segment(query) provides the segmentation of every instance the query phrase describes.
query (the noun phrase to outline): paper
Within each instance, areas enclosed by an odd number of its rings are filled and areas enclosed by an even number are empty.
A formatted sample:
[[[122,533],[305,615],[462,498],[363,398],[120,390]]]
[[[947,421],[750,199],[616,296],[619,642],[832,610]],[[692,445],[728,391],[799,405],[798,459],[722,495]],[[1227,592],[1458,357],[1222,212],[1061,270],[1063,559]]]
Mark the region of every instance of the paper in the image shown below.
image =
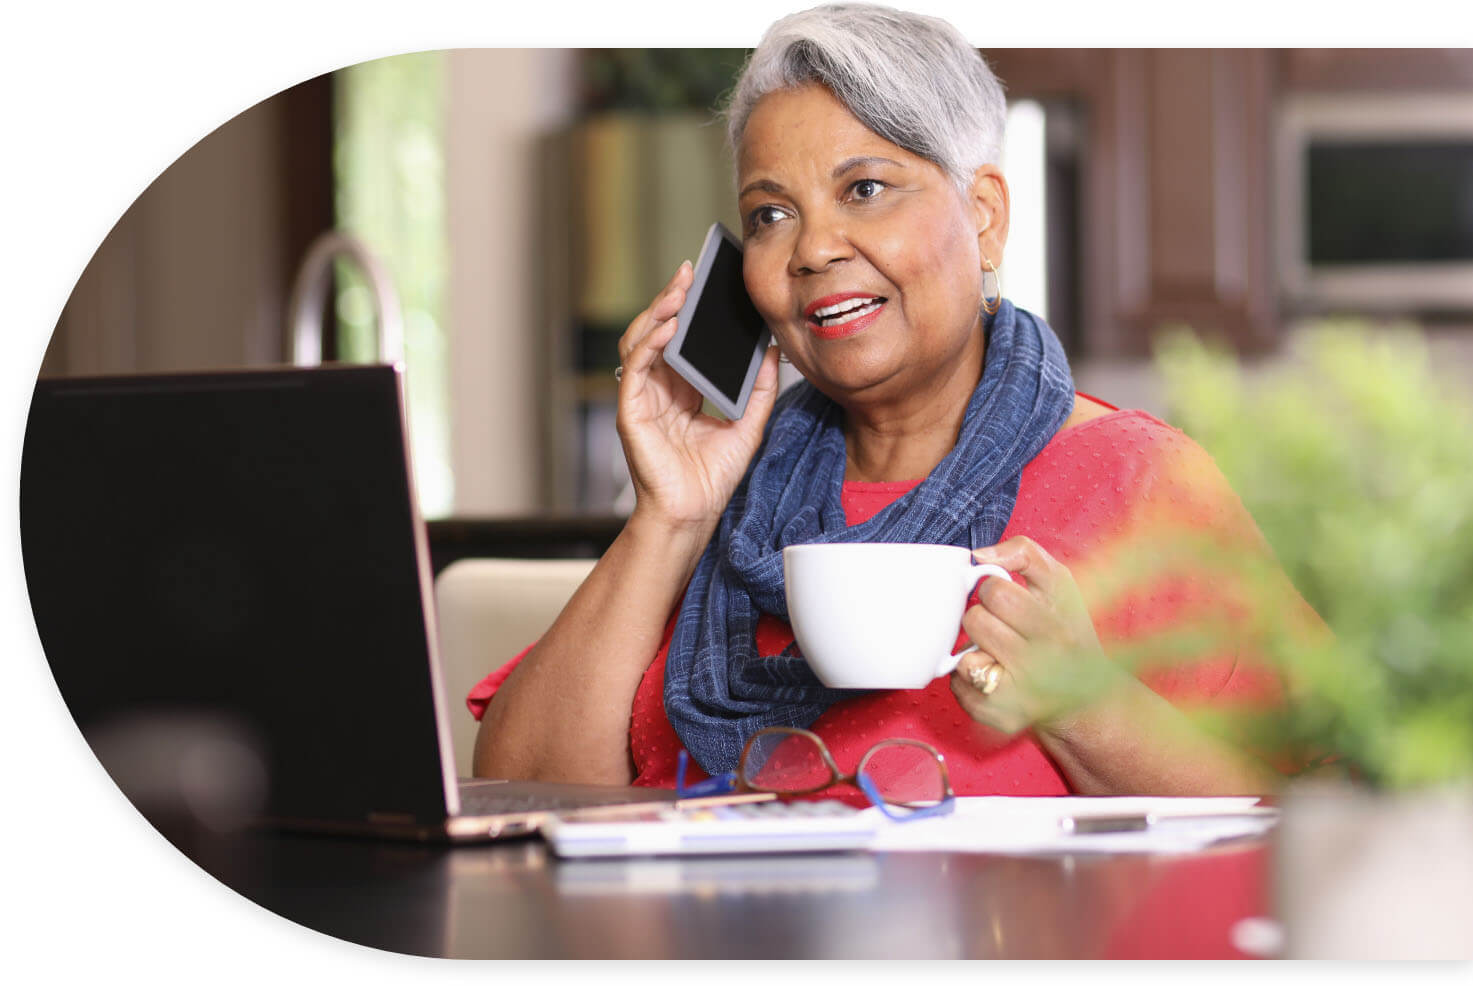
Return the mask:
[[[1066,797],[988,797],[958,797],[953,814],[907,822],[882,823],[870,848],[880,852],[945,851],[1016,854],[1043,854],[1103,852],[1171,853],[1196,851],[1225,839],[1261,835],[1274,826],[1278,811],[1258,805],[1258,798]],[[1075,834],[1062,827],[1063,818],[1148,816],[1150,824],[1140,831]]]

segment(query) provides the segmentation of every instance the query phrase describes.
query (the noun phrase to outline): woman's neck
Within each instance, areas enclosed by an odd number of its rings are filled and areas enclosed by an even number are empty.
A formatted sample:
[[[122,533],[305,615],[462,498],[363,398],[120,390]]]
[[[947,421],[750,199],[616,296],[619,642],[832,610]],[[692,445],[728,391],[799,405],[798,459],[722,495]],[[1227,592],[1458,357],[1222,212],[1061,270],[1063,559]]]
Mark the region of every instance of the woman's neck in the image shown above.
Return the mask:
[[[961,415],[949,413],[943,419],[906,421],[890,420],[862,423],[852,422],[846,429],[847,461],[845,477],[848,481],[874,482],[919,479],[928,474],[954,446],[961,425]]]
[[[955,370],[925,389],[912,389],[907,401],[878,404],[852,403],[845,407],[846,481],[877,482],[913,480],[925,477],[955,446],[967,408],[981,374],[980,359],[977,366],[967,366],[972,361],[958,361]]]

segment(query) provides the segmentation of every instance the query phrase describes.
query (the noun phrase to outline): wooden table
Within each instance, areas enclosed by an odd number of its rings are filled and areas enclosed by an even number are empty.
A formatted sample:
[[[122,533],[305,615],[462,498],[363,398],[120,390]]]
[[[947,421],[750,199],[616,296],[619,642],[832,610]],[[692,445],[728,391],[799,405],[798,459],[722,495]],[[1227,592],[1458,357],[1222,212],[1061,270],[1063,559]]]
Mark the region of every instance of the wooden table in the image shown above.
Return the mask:
[[[197,839],[182,846],[204,868],[251,900],[309,928],[364,945],[417,955],[476,958],[1223,958],[1244,957],[1232,944],[1232,928],[1240,919],[1268,914],[1268,846],[1253,842],[1184,856],[1109,856],[1013,857],[956,853],[825,854],[577,861],[560,861],[536,838],[488,846],[456,848],[286,834],[254,834],[225,840]]]

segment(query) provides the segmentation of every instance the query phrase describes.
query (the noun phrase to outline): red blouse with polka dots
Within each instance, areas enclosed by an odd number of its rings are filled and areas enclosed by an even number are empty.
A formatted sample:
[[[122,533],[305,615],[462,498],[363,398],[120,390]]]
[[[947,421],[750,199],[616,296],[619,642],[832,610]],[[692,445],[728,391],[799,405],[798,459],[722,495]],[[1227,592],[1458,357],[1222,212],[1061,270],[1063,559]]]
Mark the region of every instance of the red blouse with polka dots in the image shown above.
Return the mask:
[[[1122,595],[1112,588],[1107,601],[1102,578],[1123,550],[1183,528],[1265,551],[1255,525],[1208,455],[1184,434],[1142,411],[1116,411],[1063,430],[1024,469],[1014,512],[1000,540],[1026,534],[1069,568],[1088,605],[1105,652],[1147,634],[1241,604],[1208,572],[1176,571]],[[851,771],[866,750],[881,739],[904,736],[924,740],[944,753],[957,794],[1058,795],[1071,793],[1065,778],[1029,731],[1009,736],[969,719],[954,698],[944,676],[922,689],[869,692],[833,705],[809,727],[826,741],[841,768]],[[1225,646],[1215,653],[1196,654],[1153,668],[1136,668],[1140,680],[1181,706],[1199,702],[1260,704],[1275,697],[1274,680],[1243,647]],[[676,759],[681,745],[664,712],[662,694],[667,650],[674,624],[672,616],[659,649],[637,689],[631,713],[630,747],[637,785],[673,788]],[[842,500],[849,525],[864,522],[920,482],[844,483]],[[764,614],[756,632],[759,654],[777,655],[793,640],[788,624]],[[478,720],[497,689],[521,658],[520,654],[474,687],[466,702]],[[836,789],[835,796],[857,798]]]

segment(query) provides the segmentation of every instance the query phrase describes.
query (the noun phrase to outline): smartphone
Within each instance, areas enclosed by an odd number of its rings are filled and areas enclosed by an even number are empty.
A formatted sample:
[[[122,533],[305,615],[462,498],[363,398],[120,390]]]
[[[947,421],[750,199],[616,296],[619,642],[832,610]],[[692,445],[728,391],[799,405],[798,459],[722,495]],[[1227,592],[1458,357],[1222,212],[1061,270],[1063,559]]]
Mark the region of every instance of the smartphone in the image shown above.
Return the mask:
[[[719,222],[711,226],[694,267],[694,280],[677,315],[678,331],[663,352],[664,361],[731,420],[743,415],[763,359],[770,342],[770,332],[747,294],[742,275],[742,253],[740,241]]]

